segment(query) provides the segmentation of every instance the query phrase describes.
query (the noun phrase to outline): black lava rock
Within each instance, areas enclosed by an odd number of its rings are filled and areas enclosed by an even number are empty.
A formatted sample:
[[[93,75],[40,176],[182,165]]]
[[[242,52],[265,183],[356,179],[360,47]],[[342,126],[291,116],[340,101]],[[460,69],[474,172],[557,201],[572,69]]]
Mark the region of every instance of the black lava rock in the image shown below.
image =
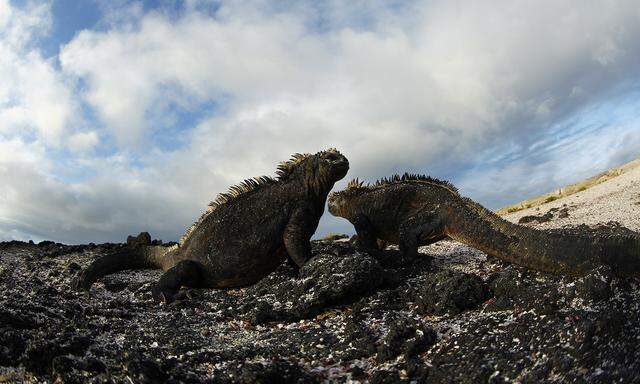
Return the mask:
[[[455,271],[441,271],[428,276],[422,286],[417,288],[414,294],[414,300],[418,307],[418,312],[422,314],[435,314],[439,315],[450,314],[457,314],[469,309],[475,308],[489,297],[489,291],[485,283],[477,276]]]
[[[126,370],[135,382],[144,383],[158,383],[163,382],[169,377],[156,362],[148,359],[137,359],[126,362]]]
[[[8,382],[63,382],[70,383],[147,382],[192,383],[344,382],[351,379],[363,382],[473,383],[514,381],[529,382],[635,382],[640,368],[640,350],[636,345],[640,335],[640,286],[637,279],[612,278],[605,267],[581,278],[554,276],[468,255],[468,274],[456,271],[458,261],[436,254],[432,263],[427,256],[440,248],[432,246],[410,263],[396,262],[397,251],[366,252],[342,240],[312,242],[315,258],[299,271],[286,263],[252,287],[226,290],[198,289],[199,297],[172,306],[154,304],[148,288],[162,275],[160,270],[124,271],[101,279],[89,293],[72,290],[69,282],[94,259],[124,246],[120,244],[70,246],[54,243],[35,245],[22,242],[0,243],[0,377]],[[561,229],[554,232],[590,235],[589,228]],[[607,226],[612,234],[620,233],[621,227]],[[48,253],[65,257],[42,257]]]
[[[345,257],[336,257],[332,255],[319,255],[310,260],[300,271],[300,278],[302,279],[296,288],[295,312],[302,317],[312,316],[328,306],[353,302],[372,291],[384,282],[384,271],[377,261],[369,256],[356,253]]]
[[[413,319],[404,318],[395,321],[389,326],[389,330],[377,348],[377,358],[378,362],[382,362],[393,359],[402,354],[406,360],[410,360],[426,350],[435,343],[437,336],[433,329],[425,327]]]
[[[612,294],[611,284],[614,277],[610,267],[604,266],[593,271],[575,282],[576,291],[576,295],[586,300],[591,300],[596,301],[608,299]]]
[[[231,369],[226,373],[232,382],[247,384],[292,384],[315,383],[320,381],[303,371],[297,364],[284,360],[276,360],[276,361],[260,363],[247,363],[235,368]]]
[[[128,236],[126,241],[127,245],[137,246],[138,245],[150,245],[152,244],[152,240],[150,234],[147,232],[142,232],[137,236],[131,236],[133,235]]]

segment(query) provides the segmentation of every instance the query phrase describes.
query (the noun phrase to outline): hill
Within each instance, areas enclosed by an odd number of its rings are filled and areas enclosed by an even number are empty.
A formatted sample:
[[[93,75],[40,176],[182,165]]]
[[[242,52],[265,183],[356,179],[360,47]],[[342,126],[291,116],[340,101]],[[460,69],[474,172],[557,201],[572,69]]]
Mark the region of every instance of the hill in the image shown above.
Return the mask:
[[[528,199],[518,203],[504,207],[496,211],[499,215],[503,215],[533,208],[573,195],[586,191],[601,184],[606,183],[612,180],[621,180],[617,177],[631,172],[636,176],[640,165],[640,158],[623,165],[598,174],[582,181],[560,188],[556,190],[531,199]]]

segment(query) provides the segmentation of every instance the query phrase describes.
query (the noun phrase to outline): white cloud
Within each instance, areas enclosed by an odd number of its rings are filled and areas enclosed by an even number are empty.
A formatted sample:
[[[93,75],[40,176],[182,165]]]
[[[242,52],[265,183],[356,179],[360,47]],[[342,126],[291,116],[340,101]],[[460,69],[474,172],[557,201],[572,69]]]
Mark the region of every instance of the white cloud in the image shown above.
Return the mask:
[[[28,44],[33,39],[49,32],[51,25],[50,9],[51,1],[29,2],[22,8],[13,8],[8,0],[0,0],[0,38],[2,38],[3,42],[14,47],[23,47]]]
[[[0,29],[4,29],[8,22],[12,12],[10,5],[8,0],[0,0]]]
[[[99,143],[99,139],[98,134],[94,131],[90,131],[88,132],[79,132],[72,135],[68,138],[67,143],[70,149],[80,152],[89,150],[95,147]]]
[[[4,181],[0,186],[0,241],[13,238],[41,240],[50,239],[67,242],[123,240],[122,234],[138,232],[151,229],[154,234],[167,238],[175,232],[175,220],[185,222],[190,220],[188,213],[167,215],[165,205],[177,206],[189,198],[189,191],[172,191],[162,186],[159,180],[131,171],[118,155],[101,161],[89,160],[92,169],[100,175],[83,182],[68,182],[52,176],[53,171],[60,165],[50,158],[45,147],[38,143],[28,143],[15,139],[8,141],[0,141],[0,180]]]
[[[412,163],[428,161],[451,149],[462,152],[489,139],[488,135],[498,132],[509,137],[526,138],[527,127],[515,127],[505,122],[534,121],[542,126],[590,101],[583,99],[578,103],[571,96],[576,88],[596,98],[608,87],[637,74],[639,19],[634,2],[619,2],[614,5],[576,7],[553,2],[506,4],[487,8],[475,3],[461,8],[448,2],[424,3],[405,25],[373,23],[371,31],[344,27],[320,33],[309,29],[310,18],[318,17],[307,12],[275,13],[262,3],[224,3],[215,20],[195,10],[177,19],[158,13],[145,15],[136,27],[104,32],[84,32],[62,50],[61,59],[64,70],[88,81],[86,97],[122,144],[139,139],[153,124],[146,113],[167,100],[186,106],[212,100],[231,105],[225,111],[228,124],[236,124],[254,110],[269,110],[288,103],[290,110],[282,115],[280,124],[292,126],[283,145],[297,142],[297,137],[309,134],[317,141],[347,129],[352,140],[339,140],[354,148],[354,139],[365,140],[374,150],[396,151],[403,143]],[[304,123],[317,118],[315,128],[306,133]],[[337,3],[327,13],[334,16],[344,6]],[[378,17],[392,12],[377,5]],[[257,116],[253,122],[258,131],[263,121]]]
[[[0,4],[0,15],[9,15],[0,29],[0,101],[0,132],[13,137],[19,137],[32,131],[36,132],[39,138],[54,146],[60,145],[67,130],[74,121],[75,108],[70,88],[62,76],[53,66],[51,60],[46,60],[32,44],[33,40],[47,33],[51,25],[49,3],[30,4],[26,9],[13,9],[7,1]]]

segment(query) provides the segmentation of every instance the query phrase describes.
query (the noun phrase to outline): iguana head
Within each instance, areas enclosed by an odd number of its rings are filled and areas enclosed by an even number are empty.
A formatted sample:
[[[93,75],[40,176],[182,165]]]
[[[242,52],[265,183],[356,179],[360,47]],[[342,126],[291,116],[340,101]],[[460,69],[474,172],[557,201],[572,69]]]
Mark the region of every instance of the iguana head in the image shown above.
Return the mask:
[[[332,188],[334,183],[344,177],[349,169],[349,163],[345,156],[341,154],[338,150],[333,148],[319,152],[313,155],[309,154],[294,154],[291,160],[281,163],[278,168],[278,180],[283,181],[294,179],[299,179],[304,180],[306,186],[318,191],[327,193]]]
[[[357,179],[354,179],[348,183],[347,188],[341,191],[331,193],[328,198],[328,209],[331,214],[335,216],[347,218],[349,217],[349,212],[350,202],[358,195],[359,195],[365,184]]]
[[[346,157],[340,153],[337,149],[331,147],[331,149],[317,153],[316,155],[318,159],[318,169],[320,175],[327,175],[326,177],[334,183],[346,176],[349,169],[349,163]]]

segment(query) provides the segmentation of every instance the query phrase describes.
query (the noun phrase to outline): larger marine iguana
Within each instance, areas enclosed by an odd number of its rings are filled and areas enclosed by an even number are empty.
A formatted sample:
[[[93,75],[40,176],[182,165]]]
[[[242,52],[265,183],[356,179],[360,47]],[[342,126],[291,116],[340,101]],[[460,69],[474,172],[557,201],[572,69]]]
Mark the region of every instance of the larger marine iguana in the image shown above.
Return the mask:
[[[100,277],[120,270],[142,268],[160,268],[165,271],[154,290],[156,296],[170,301],[182,286],[193,287],[228,288],[249,285],[256,282],[277,268],[287,256],[300,267],[311,257],[310,239],[317,227],[324,210],[326,199],[335,182],[343,178],[349,169],[349,161],[334,148],[314,154],[294,154],[292,159],[278,165],[277,178],[264,176],[246,180],[239,185],[231,187],[229,192],[220,194],[209,206],[207,211],[187,231],[178,244],[172,247],[150,246],[150,238],[133,239],[123,250],[103,257],[93,262],[76,280],[76,287],[87,289]]]
[[[376,240],[381,239],[399,245],[402,256],[410,259],[416,256],[418,246],[430,244],[449,237],[503,260],[541,271],[561,274],[582,275],[602,264],[608,264],[618,276],[640,276],[640,235],[627,229],[622,236],[596,231],[590,231],[583,234],[569,233],[559,230],[544,231],[511,223],[468,198],[460,196],[456,188],[450,183],[421,175],[404,174],[382,179],[371,185],[366,185],[356,179],[350,182],[345,190],[332,193],[328,199],[329,213],[349,220],[354,226],[361,244],[368,248],[376,248]]]

